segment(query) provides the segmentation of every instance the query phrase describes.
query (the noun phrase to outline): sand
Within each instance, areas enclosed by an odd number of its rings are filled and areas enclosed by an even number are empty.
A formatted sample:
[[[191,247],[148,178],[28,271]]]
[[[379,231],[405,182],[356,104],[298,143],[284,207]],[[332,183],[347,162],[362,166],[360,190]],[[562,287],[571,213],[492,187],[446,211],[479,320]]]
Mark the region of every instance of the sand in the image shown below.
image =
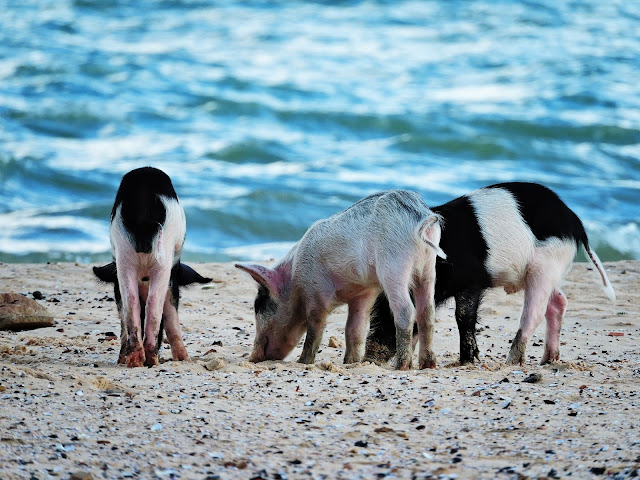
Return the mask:
[[[94,280],[89,264],[0,264],[0,290],[29,294],[39,289],[45,297],[39,301],[55,315],[56,326],[23,332],[0,332],[0,479],[58,478],[335,479],[415,478],[422,479],[632,478],[640,473],[640,358],[637,341],[640,336],[639,298],[640,262],[625,261],[605,264],[619,300],[611,305],[599,287],[596,274],[585,264],[575,264],[564,287],[569,303],[561,339],[561,361],[542,367],[544,325],[529,345],[525,366],[505,366],[509,345],[517,329],[523,295],[492,290],[482,306],[478,337],[481,361],[472,366],[457,366],[458,336],[451,304],[439,309],[435,337],[438,369],[401,372],[369,363],[343,365],[345,307],[331,315],[315,366],[296,364],[301,345],[285,360],[254,364],[247,361],[254,335],[252,303],[257,289],[250,277],[227,264],[194,264],[199,273],[215,278],[212,284],[183,290],[180,312],[185,341],[193,362],[171,362],[168,344],[161,351],[164,362],[158,367],[129,369],[116,364],[120,331],[112,288]],[[531,374],[542,375],[538,383],[526,383]]]

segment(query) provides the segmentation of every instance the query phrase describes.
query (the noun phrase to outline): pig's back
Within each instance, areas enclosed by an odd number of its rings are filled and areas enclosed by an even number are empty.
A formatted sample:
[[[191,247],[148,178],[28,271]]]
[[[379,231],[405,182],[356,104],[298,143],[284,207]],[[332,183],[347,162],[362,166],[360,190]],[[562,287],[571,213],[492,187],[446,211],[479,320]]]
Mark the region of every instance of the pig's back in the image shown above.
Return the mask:
[[[334,275],[339,275],[353,282],[369,282],[375,273],[375,262],[380,249],[397,247],[403,243],[411,246],[413,241],[410,237],[416,236],[419,223],[432,213],[417,193],[403,190],[390,190],[377,193],[364,198],[345,210],[313,224],[300,241],[296,252],[298,271],[320,269]]]

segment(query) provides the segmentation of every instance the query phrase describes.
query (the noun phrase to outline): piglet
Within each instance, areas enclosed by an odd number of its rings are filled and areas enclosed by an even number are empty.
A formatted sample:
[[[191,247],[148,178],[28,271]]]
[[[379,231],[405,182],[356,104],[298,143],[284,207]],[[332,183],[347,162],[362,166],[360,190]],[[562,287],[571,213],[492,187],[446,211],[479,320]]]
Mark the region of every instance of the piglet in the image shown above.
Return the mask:
[[[111,248],[114,261],[104,266],[92,268],[99,280],[114,283],[115,296],[121,321],[121,346],[118,363],[131,367],[158,365],[158,352],[162,339],[162,331],[165,330],[171,347],[173,359],[188,361],[189,357],[183,342],[178,315],[179,287],[195,283],[207,283],[212,279],[203,277],[186,265],[179,262],[186,232],[185,215],[169,177],[163,171],[150,167],[146,167],[129,171],[122,179],[111,214],[110,232]]]
[[[435,309],[433,298],[434,292],[436,255],[446,257],[439,247],[440,233],[440,218],[427,207],[417,193],[399,190],[391,190],[368,196],[342,212],[312,225],[302,238],[273,269],[258,265],[240,264],[235,266],[249,273],[259,286],[255,301],[256,335],[250,360],[256,362],[285,358],[296,345],[306,330],[306,336],[299,362],[313,364],[324,331],[328,314],[340,304],[349,304],[345,333],[346,339],[345,364],[362,361],[369,324],[370,310],[378,294],[385,291],[395,318],[397,354],[395,366],[399,369],[409,369],[412,363],[412,331],[416,318],[420,343],[419,356],[420,368],[435,367],[436,359],[431,347]],[[411,288],[415,297],[415,308],[408,294]]]
[[[435,302],[439,306],[452,296],[455,300],[455,314],[460,336],[460,364],[472,363],[479,355],[475,332],[479,307],[485,290],[492,287],[501,287],[509,294],[524,290],[524,304],[518,329],[507,359],[508,364],[522,364],[525,360],[526,345],[544,317],[547,325],[545,345],[542,364],[559,359],[559,338],[567,301],[561,289],[562,279],[570,267],[578,248],[582,247],[595,268],[605,294],[610,300],[615,301],[615,294],[600,260],[590,246],[583,224],[574,212],[550,189],[536,183],[514,182],[497,184],[476,190],[432,209],[444,220],[440,245],[447,254],[447,260],[438,260],[436,266]],[[395,347],[393,321],[393,309],[389,310],[389,301],[381,294],[373,310],[372,333],[367,341],[367,357],[385,361],[391,356]]]

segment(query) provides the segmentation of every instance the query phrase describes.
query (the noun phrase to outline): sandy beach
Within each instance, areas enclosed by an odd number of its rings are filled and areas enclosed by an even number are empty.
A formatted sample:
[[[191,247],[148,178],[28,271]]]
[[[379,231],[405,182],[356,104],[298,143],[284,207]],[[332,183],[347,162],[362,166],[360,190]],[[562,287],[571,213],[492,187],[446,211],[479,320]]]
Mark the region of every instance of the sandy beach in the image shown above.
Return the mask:
[[[606,299],[589,264],[575,264],[563,287],[569,302],[561,338],[560,362],[539,366],[543,351],[544,324],[528,347],[526,365],[515,367],[504,364],[518,322],[523,296],[493,289],[483,302],[478,337],[481,361],[472,366],[458,367],[458,335],[451,303],[438,310],[434,345],[438,360],[438,369],[401,372],[370,363],[343,365],[345,306],[331,314],[315,366],[296,364],[301,345],[286,360],[254,364],[247,361],[254,335],[253,302],[257,287],[250,277],[229,264],[191,264],[199,273],[214,278],[212,284],[183,289],[180,310],[184,339],[193,362],[171,362],[168,344],[160,350],[164,362],[158,367],[129,369],[116,364],[120,343],[120,329],[112,287],[95,281],[89,264],[0,264],[0,292],[43,293],[41,303],[55,316],[56,326],[21,332],[0,331],[0,479],[96,478],[273,479],[373,479],[378,478],[453,479],[630,478],[640,475],[640,357],[637,341],[640,336],[640,261],[619,261],[605,264],[618,298],[615,306]],[[536,372],[542,376],[537,384],[524,381]]]

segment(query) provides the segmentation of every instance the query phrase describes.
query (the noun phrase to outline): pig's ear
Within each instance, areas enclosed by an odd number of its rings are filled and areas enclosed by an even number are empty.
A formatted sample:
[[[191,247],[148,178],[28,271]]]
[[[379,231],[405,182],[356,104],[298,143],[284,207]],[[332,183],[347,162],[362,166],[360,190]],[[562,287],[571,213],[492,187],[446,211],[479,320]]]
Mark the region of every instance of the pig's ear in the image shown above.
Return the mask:
[[[441,223],[443,220],[441,216],[436,214],[433,214],[426,219],[420,226],[420,236],[427,245],[435,251],[436,255],[446,260],[447,257],[444,251],[440,248],[439,244],[441,236]]]
[[[110,262],[112,263],[99,267],[94,266],[93,269],[94,274],[103,282],[114,283],[117,281],[117,271],[115,262]]]
[[[202,284],[211,282],[212,278],[202,276],[192,268],[187,265],[183,263],[179,262],[176,266],[178,267],[178,284],[181,286],[186,286],[195,283],[200,283]]]
[[[278,296],[278,289],[279,285],[277,272],[267,267],[255,264],[235,264],[235,267],[249,273],[256,282],[265,287],[270,291],[273,296]]]

